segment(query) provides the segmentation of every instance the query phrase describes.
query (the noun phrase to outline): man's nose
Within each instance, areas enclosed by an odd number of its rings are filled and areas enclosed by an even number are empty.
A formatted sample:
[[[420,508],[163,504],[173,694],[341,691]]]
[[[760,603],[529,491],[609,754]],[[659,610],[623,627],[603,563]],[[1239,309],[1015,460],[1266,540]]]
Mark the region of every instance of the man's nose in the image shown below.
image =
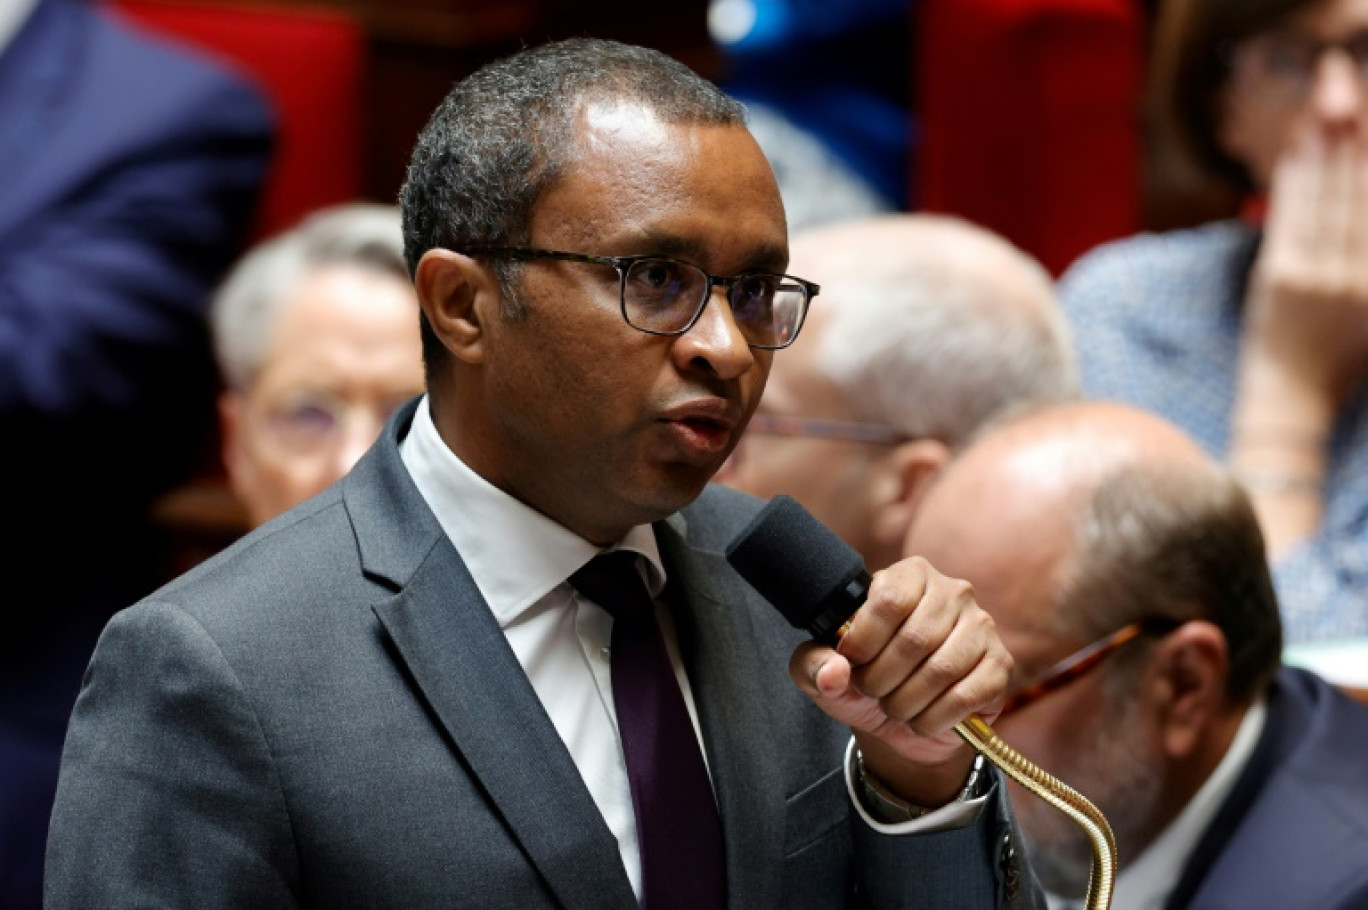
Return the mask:
[[[724,379],[734,379],[745,373],[755,362],[754,354],[735,320],[725,287],[718,285],[711,289],[708,300],[694,325],[676,340],[675,353],[696,367],[702,365],[710,372]]]

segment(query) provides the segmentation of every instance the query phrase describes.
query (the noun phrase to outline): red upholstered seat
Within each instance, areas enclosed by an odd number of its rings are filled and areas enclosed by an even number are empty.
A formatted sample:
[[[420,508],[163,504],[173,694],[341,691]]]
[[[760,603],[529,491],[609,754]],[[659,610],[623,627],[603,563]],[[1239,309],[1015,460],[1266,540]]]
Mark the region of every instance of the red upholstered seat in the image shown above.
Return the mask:
[[[1141,218],[1141,159],[1140,105],[1144,66],[1146,18],[1137,0],[920,0],[917,53],[920,131],[913,183],[919,209],[957,214],[997,231],[1036,256],[1056,275],[1081,253],[1100,242],[1138,231]]]
[[[365,35],[359,22],[340,11],[262,6],[237,6],[163,0],[107,0],[117,12],[151,30],[177,37],[224,59],[257,80],[275,107],[279,130],[275,160],[260,209],[254,240],[288,226],[315,208],[359,198],[362,190],[361,112],[365,57]]]

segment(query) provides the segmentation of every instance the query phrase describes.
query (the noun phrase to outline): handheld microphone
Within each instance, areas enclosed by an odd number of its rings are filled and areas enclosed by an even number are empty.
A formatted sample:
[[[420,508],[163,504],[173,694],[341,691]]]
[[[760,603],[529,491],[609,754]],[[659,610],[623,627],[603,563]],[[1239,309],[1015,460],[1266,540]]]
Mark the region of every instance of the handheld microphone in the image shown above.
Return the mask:
[[[790,496],[775,496],[728,546],[725,556],[734,569],[764,596],[794,627],[808,632],[815,639],[834,647],[848,622],[867,597],[871,578],[859,554]]]
[[[835,646],[868,594],[871,578],[859,554],[790,496],[775,496],[729,544],[724,555],[733,568],[797,628],[808,632],[814,639]],[[957,734],[1012,778],[1084,827],[1094,851],[1086,907],[1090,910],[1109,908],[1117,865],[1116,844],[1110,827],[1100,811],[1082,795],[1027,760],[999,738],[989,725],[976,715],[970,715],[954,727]]]

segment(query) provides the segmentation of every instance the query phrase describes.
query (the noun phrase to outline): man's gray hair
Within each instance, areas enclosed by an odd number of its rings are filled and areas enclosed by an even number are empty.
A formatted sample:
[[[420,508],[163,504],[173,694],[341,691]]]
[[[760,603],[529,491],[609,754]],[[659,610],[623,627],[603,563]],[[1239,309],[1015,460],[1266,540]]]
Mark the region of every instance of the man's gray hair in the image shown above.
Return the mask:
[[[324,266],[349,265],[394,276],[408,282],[398,207],[376,203],[348,203],[316,211],[294,227],[259,244],[238,261],[218,289],[211,304],[210,319],[219,371],[228,387],[243,391],[253,384],[269,352],[272,336],[281,306],[295,294],[301,282]]]
[[[836,256],[819,252],[832,266],[830,272],[812,276],[823,284],[822,296],[813,305],[832,308],[817,359],[818,366],[843,391],[856,419],[886,424],[912,437],[931,437],[957,449],[989,418],[1023,404],[1069,400],[1079,396],[1079,380],[1068,324],[1056,300],[1052,277],[1038,262],[997,235],[957,218],[919,214],[885,217],[904,224],[901,235],[889,233],[888,249],[871,250],[855,247]],[[902,244],[900,236],[924,238]]]
[[[1142,619],[1164,618],[1178,623],[1201,619],[1220,627],[1229,648],[1228,696],[1237,702],[1255,696],[1271,681],[1280,664],[1282,649],[1281,618],[1258,519],[1245,491],[1223,467],[1185,459],[1126,464],[1102,478],[1075,525],[1077,546],[1070,563],[1062,567],[1055,614],[1061,634],[1086,640],[1096,639]],[[1111,661],[1111,697],[1127,698],[1135,669],[1142,665],[1146,649],[1132,646]]]

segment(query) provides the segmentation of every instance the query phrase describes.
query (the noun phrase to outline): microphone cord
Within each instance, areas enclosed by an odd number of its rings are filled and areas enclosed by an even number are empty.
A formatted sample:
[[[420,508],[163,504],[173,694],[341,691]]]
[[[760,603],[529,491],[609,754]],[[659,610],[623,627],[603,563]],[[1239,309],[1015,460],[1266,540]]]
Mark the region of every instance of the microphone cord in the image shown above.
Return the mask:
[[[1014,780],[1049,804],[1067,815],[1085,830],[1092,848],[1092,861],[1085,905],[1086,910],[1106,910],[1110,906],[1117,867],[1117,848],[1112,830],[1100,810],[1087,799],[1067,784],[1032,763],[1000,738],[992,728],[977,715],[971,715],[953,727],[956,733]]]
[[[970,715],[952,728],[969,745],[1029,791],[1068,816],[1085,831],[1093,852],[1084,910],[1109,910],[1118,864],[1118,852],[1113,832],[1103,813],[1088,799],[1064,782],[1033,763],[999,737],[989,724],[977,715]],[[849,626],[848,621],[835,632],[834,637],[837,642]]]
[[[774,496],[730,544],[725,555],[731,566],[783,614],[790,624],[835,647],[850,626],[851,619],[867,595],[870,578],[859,555],[789,495]],[[1084,829],[1092,848],[1092,859],[1085,910],[1109,910],[1118,866],[1115,837],[1101,810],[1071,787],[1035,765],[1002,740],[982,718],[972,714],[953,727],[958,735],[1016,782],[1068,816]]]

